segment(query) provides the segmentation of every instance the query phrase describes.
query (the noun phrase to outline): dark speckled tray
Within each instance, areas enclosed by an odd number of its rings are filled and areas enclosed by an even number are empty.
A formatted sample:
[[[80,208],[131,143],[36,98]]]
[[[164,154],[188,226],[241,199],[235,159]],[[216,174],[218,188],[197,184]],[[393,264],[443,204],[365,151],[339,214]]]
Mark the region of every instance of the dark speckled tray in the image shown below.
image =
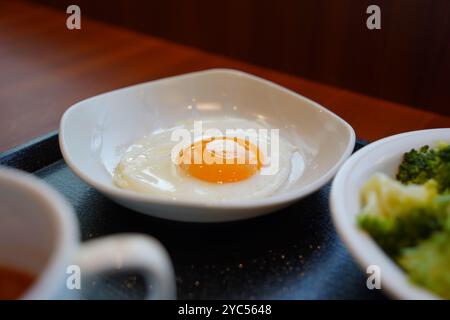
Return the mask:
[[[131,211],[112,202],[80,180],[67,166],[61,156],[58,144],[57,133],[52,133],[0,155],[0,164],[26,170],[45,180],[63,194],[74,207],[80,222],[82,241],[104,235],[125,232],[139,232],[151,235],[160,240],[168,250],[174,264],[177,281],[178,298],[183,299],[372,299],[385,298],[380,291],[371,291],[366,288],[366,278],[340,240],[333,227],[328,207],[329,184],[308,197],[281,211],[258,218],[237,222],[213,224],[180,223],[155,218]],[[140,284],[138,272],[131,272],[116,277],[104,276],[91,282],[96,288],[94,297],[121,299],[140,298],[144,287]],[[366,143],[359,141],[356,148],[361,148]]]

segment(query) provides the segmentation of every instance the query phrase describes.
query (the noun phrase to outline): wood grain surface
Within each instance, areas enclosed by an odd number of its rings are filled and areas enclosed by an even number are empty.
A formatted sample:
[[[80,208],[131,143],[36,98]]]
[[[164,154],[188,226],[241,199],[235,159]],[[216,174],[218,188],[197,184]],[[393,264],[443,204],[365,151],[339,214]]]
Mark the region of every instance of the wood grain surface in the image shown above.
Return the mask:
[[[4,151],[37,136],[57,128],[62,114],[66,109],[76,102],[97,94],[125,86],[183,73],[217,67],[233,68],[252,73],[278,83],[318,102],[338,114],[352,125],[360,138],[371,140],[406,131],[429,128],[450,126],[450,117],[444,116],[329,86],[195,49],[92,20],[83,17],[81,30],[70,31],[65,27],[66,12],[26,2],[0,0],[0,151]]]

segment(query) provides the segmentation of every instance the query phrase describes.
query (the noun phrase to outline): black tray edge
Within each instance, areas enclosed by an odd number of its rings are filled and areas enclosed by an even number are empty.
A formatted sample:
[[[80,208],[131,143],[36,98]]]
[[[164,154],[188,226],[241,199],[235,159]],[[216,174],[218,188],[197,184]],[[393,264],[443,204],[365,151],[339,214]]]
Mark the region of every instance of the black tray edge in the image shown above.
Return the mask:
[[[25,143],[0,154],[0,165],[12,167],[32,173],[57,161],[63,158],[59,147],[58,136],[58,131],[56,130],[31,140]]]

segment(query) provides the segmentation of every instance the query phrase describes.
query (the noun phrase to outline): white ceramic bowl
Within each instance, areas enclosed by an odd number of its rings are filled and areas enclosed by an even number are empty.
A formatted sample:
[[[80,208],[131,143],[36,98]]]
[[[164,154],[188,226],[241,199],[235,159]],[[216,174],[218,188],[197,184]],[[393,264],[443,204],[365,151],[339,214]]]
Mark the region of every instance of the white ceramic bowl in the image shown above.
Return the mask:
[[[281,208],[315,191],[331,180],[339,167],[353,151],[355,139],[354,131],[345,121],[316,103],[276,84],[239,71],[219,69],[213,69],[141,84],[110,92],[81,101],[67,110],[62,118],[60,128],[60,145],[64,158],[73,171],[87,183],[118,203],[137,211],[151,215],[174,220],[205,222],[238,220],[255,216]],[[290,138],[302,151],[306,161],[305,174],[289,191],[260,200],[236,200],[218,204],[200,203],[193,201],[174,201],[118,188],[112,183],[112,173],[126,147],[139,138],[157,129],[171,127],[177,122],[188,119],[197,120],[213,116],[230,116],[248,119],[265,119]]]
[[[364,269],[371,265],[376,265],[380,267],[382,289],[396,298],[403,299],[435,299],[436,296],[423,289],[411,284],[408,280],[405,273],[388,257],[369,235],[359,229],[356,223],[356,217],[361,208],[360,197],[360,189],[374,173],[381,172],[394,177],[404,154],[414,148],[419,148],[425,145],[435,146],[437,142],[442,141],[450,143],[450,129],[432,129],[405,133],[389,137],[370,144],[352,155],[339,171],[333,182],[330,200],[334,223],[341,237],[353,255]]]

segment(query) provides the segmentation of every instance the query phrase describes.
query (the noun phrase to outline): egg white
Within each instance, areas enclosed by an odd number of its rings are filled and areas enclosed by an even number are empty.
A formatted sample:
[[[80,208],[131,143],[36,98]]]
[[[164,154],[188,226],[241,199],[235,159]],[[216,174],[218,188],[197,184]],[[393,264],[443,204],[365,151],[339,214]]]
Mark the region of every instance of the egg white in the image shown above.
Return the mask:
[[[232,136],[243,139],[247,138],[257,146],[262,137],[257,135],[247,135],[250,131],[242,132],[248,129],[271,129],[264,122],[232,118],[222,118],[202,120],[203,136],[195,136],[194,121],[187,121],[169,129],[155,131],[134,143],[126,150],[113,175],[113,181],[118,187],[155,195],[175,200],[190,200],[206,202],[214,202],[231,200],[258,199],[273,195],[292,184],[301,177],[303,166],[298,164],[303,161],[301,155],[296,148],[279,134],[279,170],[273,175],[263,175],[264,166],[260,172],[249,178],[238,182],[220,184],[208,182],[186,175],[172,160],[172,150],[177,147],[182,148],[190,146],[180,144],[179,141],[172,141],[171,137],[174,130],[182,128],[189,130],[193,137],[192,142],[202,138],[208,137],[208,132],[212,133],[211,129],[219,129],[224,135],[227,129],[235,129]],[[266,138],[267,152],[271,151],[271,138],[269,133]],[[270,161],[270,157],[276,156],[263,153],[263,158]]]

